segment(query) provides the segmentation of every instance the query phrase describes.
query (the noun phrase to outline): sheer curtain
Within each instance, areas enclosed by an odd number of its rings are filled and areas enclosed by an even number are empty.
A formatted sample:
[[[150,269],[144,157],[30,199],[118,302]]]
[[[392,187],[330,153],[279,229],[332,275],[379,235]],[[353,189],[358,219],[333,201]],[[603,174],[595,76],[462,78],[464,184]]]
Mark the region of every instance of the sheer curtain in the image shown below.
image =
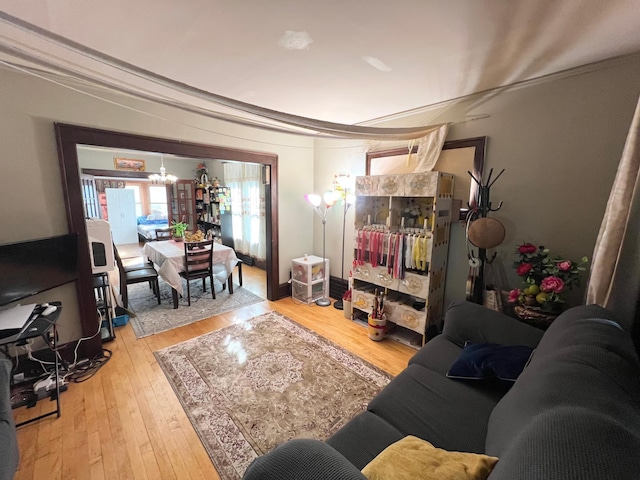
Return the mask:
[[[231,202],[232,224],[234,243],[236,251],[254,258],[259,261],[264,261],[266,257],[266,233],[264,187],[262,183],[261,165],[241,163],[228,163],[224,164],[225,183],[231,190]]]
[[[640,102],[639,100],[628,135],[594,251],[586,302],[600,305],[614,312],[627,328],[631,329],[640,319],[640,251],[638,247],[640,243]],[[635,328],[640,328],[640,324],[636,324]]]

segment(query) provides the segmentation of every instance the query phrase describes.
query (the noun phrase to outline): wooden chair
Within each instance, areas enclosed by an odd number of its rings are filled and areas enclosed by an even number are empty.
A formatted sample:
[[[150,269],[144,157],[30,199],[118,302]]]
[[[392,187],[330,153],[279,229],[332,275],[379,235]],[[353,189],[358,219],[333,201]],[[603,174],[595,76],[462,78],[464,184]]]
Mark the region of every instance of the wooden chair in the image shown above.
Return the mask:
[[[163,228],[161,229],[155,229],[156,241],[162,241],[171,240],[172,236],[170,228]]]
[[[149,282],[157,298],[158,304],[161,304],[159,288],[158,274],[153,266],[135,269],[127,271],[123,265],[122,260],[114,244],[114,254],[119,272],[120,286],[120,292],[124,308],[128,308],[128,290],[127,286],[130,284]]]
[[[124,268],[125,272],[129,272],[148,268],[154,268],[154,264],[151,260],[147,258],[144,262],[131,265],[124,266]],[[113,242],[114,257],[117,253],[118,254],[116,245]]]
[[[190,280],[201,278],[203,283],[203,291],[206,292],[206,278],[209,277],[211,286],[212,298],[216,298],[214,285],[212,260],[213,256],[213,240],[198,242],[184,242],[185,262],[185,271],[179,274],[186,279],[187,287],[187,295],[188,305],[190,305]]]

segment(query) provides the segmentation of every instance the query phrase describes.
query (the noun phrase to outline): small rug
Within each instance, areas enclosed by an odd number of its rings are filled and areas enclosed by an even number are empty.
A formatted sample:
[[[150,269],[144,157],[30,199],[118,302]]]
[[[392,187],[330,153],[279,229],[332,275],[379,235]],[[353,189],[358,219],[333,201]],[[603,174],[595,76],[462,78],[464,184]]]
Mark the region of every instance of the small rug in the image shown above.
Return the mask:
[[[222,480],[240,479],[253,459],[268,452],[278,445],[292,438],[311,438],[325,440],[354,416],[364,410],[369,401],[393,378],[388,374],[276,312],[270,312],[156,352],[156,357],[211,458]]]
[[[185,297],[180,299],[178,309],[173,309],[171,287],[160,278],[161,305],[157,305],[157,299],[147,283],[128,285],[129,303],[129,310],[134,314],[130,316],[130,322],[137,338],[141,338],[182,326],[216,315],[263,301],[264,299],[237,285],[234,285],[234,293],[230,296],[228,289],[222,290],[222,284],[214,277],[214,283],[216,291],[216,300],[212,299],[208,280],[207,284],[207,293],[202,291],[202,282],[198,280],[191,283],[191,306],[187,303],[185,287]]]

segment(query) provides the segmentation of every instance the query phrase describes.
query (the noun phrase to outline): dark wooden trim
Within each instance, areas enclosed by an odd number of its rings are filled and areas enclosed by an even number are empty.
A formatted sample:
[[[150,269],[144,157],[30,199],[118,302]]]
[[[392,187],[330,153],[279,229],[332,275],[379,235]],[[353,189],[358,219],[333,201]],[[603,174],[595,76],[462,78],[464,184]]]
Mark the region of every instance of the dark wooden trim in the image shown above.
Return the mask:
[[[144,179],[148,179],[151,172],[134,172],[126,171],[110,170],[96,169],[82,168],[80,173],[94,176],[107,177],[125,178]]]
[[[82,194],[80,186],[80,171],[77,152],[77,145],[85,145],[173,154],[183,157],[240,161],[268,165],[271,171],[270,183],[265,188],[267,242],[268,246],[266,256],[267,298],[272,301],[280,298],[279,272],[279,247],[277,170],[278,158],[276,154],[194,143],[77,126],[65,124],[54,123],[69,232],[78,232],[80,245],[87,245],[87,235],[82,202]],[[96,309],[88,248],[79,248],[79,277],[76,283],[83,336],[90,336],[95,333],[97,324]],[[92,357],[103,353],[100,335],[85,342],[86,356]],[[142,172],[118,172],[119,177],[128,174]]]
[[[280,284],[278,287],[278,300],[281,299],[286,298],[291,296],[291,286],[288,282],[284,284]]]

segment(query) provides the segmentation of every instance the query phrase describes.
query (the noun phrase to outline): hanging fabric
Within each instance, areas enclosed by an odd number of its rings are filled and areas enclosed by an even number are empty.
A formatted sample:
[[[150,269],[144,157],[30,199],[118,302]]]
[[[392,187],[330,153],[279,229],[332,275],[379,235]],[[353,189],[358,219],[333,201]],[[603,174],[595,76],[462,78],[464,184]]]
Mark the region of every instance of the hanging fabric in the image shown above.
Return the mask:
[[[640,316],[640,253],[638,249],[640,242],[640,99],[639,99],[607,205],[593,254],[592,264],[586,299],[587,304],[594,303],[613,311],[629,331]]]

